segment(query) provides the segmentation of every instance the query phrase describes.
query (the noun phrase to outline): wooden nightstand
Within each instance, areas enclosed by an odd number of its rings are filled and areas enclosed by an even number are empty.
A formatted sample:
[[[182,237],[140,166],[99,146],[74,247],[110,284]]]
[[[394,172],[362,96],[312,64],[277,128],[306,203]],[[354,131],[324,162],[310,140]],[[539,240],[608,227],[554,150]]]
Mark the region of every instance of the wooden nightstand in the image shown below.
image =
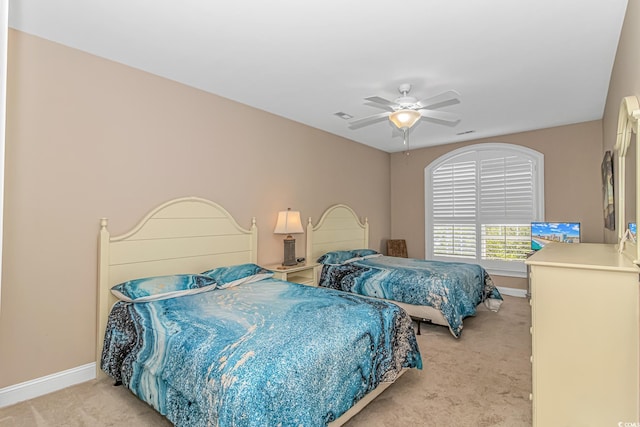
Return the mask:
[[[293,266],[286,267],[279,264],[266,266],[264,267],[274,272],[274,278],[291,282],[293,282],[311,286],[317,286],[317,267],[320,265],[316,263],[304,263]]]

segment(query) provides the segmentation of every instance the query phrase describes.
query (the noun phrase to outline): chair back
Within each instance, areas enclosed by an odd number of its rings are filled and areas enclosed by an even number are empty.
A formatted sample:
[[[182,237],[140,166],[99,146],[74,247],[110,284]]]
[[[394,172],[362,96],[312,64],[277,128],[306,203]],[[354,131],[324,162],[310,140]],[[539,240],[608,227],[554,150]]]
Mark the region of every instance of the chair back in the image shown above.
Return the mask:
[[[387,256],[400,257],[407,258],[408,256],[406,242],[404,239],[391,239],[387,241]]]

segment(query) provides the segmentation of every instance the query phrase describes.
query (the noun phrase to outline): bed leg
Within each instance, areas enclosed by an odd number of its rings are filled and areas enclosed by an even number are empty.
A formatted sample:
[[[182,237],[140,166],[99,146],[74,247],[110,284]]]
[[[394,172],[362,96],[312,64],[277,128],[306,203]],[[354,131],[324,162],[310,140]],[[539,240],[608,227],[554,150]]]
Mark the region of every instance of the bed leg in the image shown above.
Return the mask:
[[[421,322],[420,320],[416,320],[417,324],[417,335],[421,335]]]
[[[115,381],[113,385],[115,387],[120,386],[122,385],[122,381]]]

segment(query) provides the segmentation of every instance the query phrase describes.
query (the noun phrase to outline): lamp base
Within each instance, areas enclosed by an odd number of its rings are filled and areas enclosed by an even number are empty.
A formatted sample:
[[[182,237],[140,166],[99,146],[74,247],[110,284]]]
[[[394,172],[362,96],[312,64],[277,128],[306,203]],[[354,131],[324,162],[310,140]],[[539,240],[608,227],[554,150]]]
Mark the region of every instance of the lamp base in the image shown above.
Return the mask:
[[[295,255],[295,239],[288,235],[284,240],[284,260],[282,264],[284,266],[293,266],[297,264],[297,261]]]

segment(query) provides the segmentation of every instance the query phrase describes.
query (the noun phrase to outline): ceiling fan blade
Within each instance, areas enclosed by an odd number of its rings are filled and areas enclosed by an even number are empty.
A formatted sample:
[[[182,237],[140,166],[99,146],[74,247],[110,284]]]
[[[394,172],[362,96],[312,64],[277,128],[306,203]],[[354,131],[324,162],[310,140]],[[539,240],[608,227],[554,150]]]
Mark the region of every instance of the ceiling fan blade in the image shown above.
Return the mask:
[[[418,101],[419,109],[430,108],[438,108],[446,106],[460,103],[459,97],[460,95],[457,91],[453,90],[448,90],[437,95]]]
[[[349,128],[354,129],[369,125],[377,122],[387,118],[391,113],[389,112],[380,113],[366,117],[349,122]]]
[[[461,120],[458,116],[452,113],[443,111],[431,110],[420,110],[421,116],[428,119],[431,119],[453,125],[457,124]]]
[[[373,97],[368,97],[364,99],[369,102],[382,105],[388,107],[390,107],[392,110],[400,106],[395,102],[390,101],[381,97],[375,96],[371,96]]]

